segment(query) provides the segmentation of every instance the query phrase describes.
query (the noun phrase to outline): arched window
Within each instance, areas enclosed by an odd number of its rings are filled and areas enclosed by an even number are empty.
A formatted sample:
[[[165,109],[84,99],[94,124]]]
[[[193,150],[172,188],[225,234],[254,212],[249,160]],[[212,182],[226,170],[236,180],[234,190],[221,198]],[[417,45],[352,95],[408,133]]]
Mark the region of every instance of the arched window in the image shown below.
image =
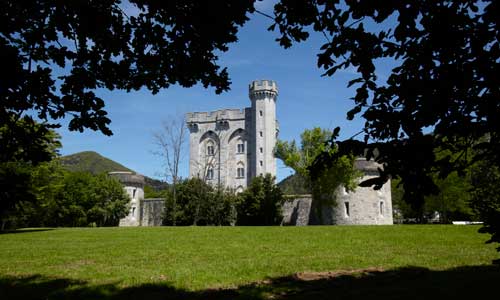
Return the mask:
[[[228,140],[229,142],[232,146],[230,147],[235,147],[236,154],[241,154],[245,153],[245,147],[246,133],[243,129],[239,128],[234,131],[230,136]]]
[[[237,165],[237,169],[236,172],[237,170],[236,177],[239,178],[244,178],[245,176],[245,168],[243,163],[241,162],[240,161]]]
[[[202,135],[200,139],[200,155],[204,155],[207,156],[211,156],[215,155],[215,152],[219,150],[217,146],[221,144],[220,143],[218,135],[214,132],[210,130],[209,130]]]
[[[379,213],[382,217],[384,214],[384,202],[382,201],[380,201],[379,206]]]

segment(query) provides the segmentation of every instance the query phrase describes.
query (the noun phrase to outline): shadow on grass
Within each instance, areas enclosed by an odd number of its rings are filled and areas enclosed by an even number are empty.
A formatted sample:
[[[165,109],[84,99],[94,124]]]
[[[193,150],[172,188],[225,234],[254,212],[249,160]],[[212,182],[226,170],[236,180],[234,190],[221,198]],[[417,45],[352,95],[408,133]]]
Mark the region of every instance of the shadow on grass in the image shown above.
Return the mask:
[[[55,229],[53,228],[29,228],[25,229],[21,229],[7,230],[1,231],[0,229],[0,234],[13,234],[26,233],[37,232],[50,231]]]
[[[53,279],[37,275],[29,277],[0,277],[0,299],[103,299],[107,300],[130,299],[146,299],[150,300],[163,299],[363,299],[420,299],[479,299],[494,298],[498,296],[498,286],[500,282],[500,268],[496,266],[469,266],[440,271],[435,271],[418,267],[411,267],[382,271],[364,271],[360,273],[347,273],[305,274],[294,276],[269,279],[260,283],[245,285],[232,289],[211,289],[200,291],[188,291],[175,288],[167,284],[148,284],[130,287],[120,287],[115,284],[93,286],[81,281],[66,279]]]

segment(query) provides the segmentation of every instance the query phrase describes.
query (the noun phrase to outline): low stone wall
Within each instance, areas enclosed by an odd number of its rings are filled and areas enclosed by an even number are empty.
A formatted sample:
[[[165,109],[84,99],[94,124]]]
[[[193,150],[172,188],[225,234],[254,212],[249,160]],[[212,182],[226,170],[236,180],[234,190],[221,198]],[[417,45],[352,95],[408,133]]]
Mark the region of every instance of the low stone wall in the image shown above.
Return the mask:
[[[141,226],[161,226],[162,224],[163,213],[165,205],[165,198],[148,198],[141,201],[141,206],[140,204],[141,209],[140,214]]]
[[[393,225],[393,219],[392,205],[390,180],[379,190],[375,190],[371,187],[359,187],[351,192],[346,192],[344,188],[339,189],[337,196],[337,207],[327,210],[322,211],[329,213],[333,224],[342,225]],[[373,176],[365,176],[365,180]]]
[[[318,204],[313,201],[310,195],[299,195],[293,196],[283,205],[282,212],[284,217],[282,223],[284,225],[393,225],[393,218],[391,190],[391,184],[389,179],[380,190],[376,190],[371,187],[358,187],[353,191],[347,192],[343,186],[337,189],[334,203],[330,205],[324,205],[319,209]],[[378,170],[384,166],[372,161],[367,161],[363,158],[358,158],[355,162],[355,168],[363,173],[363,175],[359,182],[374,178],[379,174]]]
[[[312,199],[311,195],[299,195],[295,196],[291,196],[283,205],[282,210],[283,218],[282,225],[301,226],[309,225],[310,213],[311,209]]]
[[[370,187],[358,187],[355,191],[347,192],[342,186],[337,192],[335,204],[323,206],[321,209],[317,209],[311,195],[301,195],[291,196],[284,204],[282,208],[283,219],[282,225],[302,226],[307,225],[393,225],[391,193],[390,188],[390,182],[387,182],[381,190],[375,190]],[[316,214],[319,210],[321,213],[321,218]]]

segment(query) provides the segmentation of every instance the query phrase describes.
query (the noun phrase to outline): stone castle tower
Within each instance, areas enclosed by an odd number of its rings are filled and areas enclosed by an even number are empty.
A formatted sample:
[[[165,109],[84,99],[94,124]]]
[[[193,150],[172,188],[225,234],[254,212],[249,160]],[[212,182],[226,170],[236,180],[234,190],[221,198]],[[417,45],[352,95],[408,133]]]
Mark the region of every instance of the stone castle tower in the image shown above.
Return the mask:
[[[271,80],[258,80],[249,84],[249,97],[251,101],[251,107],[242,109],[227,109],[210,112],[195,112],[186,114],[186,120],[190,133],[190,178],[197,177],[213,185],[220,185],[234,189],[239,192],[246,188],[253,177],[269,173],[276,176],[276,160],[274,156],[274,152],[278,131],[278,124],[276,118],[276,105],[278,90],[276,83]]]
[[[119,220],[119,227],[128,226],[158,226],[162,225],[163,212],[165,205],[163,198],[144,198],[145,177],[142,175],[127,171],[116,171],[114,172],[109,172],[108,175],[118,180],[122,184],[125,191],[128,195],[130,200],[129,205],[129,211],[128,215]]]
[[[130,207],[129,214],[124,218],[119,221],[119,226],[140,226],[140,215],[141,203],[144,198],[144,178],[142,175],[134,174],[133,172],[121,171],[115,172],[109,172],[108,175],[119,180],[122,184],[126,192],[130,197],[130,201],[129,203]]]

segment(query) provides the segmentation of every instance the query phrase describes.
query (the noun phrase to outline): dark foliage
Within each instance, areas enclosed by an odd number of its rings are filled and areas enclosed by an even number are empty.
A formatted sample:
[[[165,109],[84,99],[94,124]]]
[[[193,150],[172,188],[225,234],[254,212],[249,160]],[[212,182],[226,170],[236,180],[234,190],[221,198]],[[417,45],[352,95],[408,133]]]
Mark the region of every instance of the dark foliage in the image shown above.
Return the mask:
[[[129,198],[122,186],[116,179],[109,177],[105,174],[94,175],[87,172],[66,172],[54,163],[47,163],[31,169],[28,184],[29,190],[33,196],[33,200],[21,199],[17,201],[15,210],[10,213],[8,220],[11,227],[48,227],[117,226],[120,219],[127,215]]]
[[[275,183],[275,179],[271,174],[267,174],[264,176],[260,176],[253,178],[251,184],[244,192],[239,195],[240,199],[237,208],[237,225],[278,225],[282,220],[281,208],[284,201],[283,194],[280,189]]]
[[[58,126],[57,119],[69,116],[69,129],[81,131],[88,128],[110,135],[109,121],[105,109],[105,100],[98,97],[94,90],[101,88],[110,89],[137,90],[144,87],[154,93],[173,84],[189,87],[199,83],[206,87],[214,87],[217,93],[228,90],[230,81],[226,69],[220,69],[216,52],[227,50],[227,44],[237,41],[237,29],[247,21],[247,12],[253,11],[253,1],[194,1],[182,0],[168,1],[130,0],[125,3],[119,0],[46,1],[38,0],[22,1],[6,0],[0,2],[0,58],[3,63],[0,73],[0,127],[7,126],[9,134],[0,136],[1,153],[10,161],[14,158],[16,149],[28,149],[33,146],[34,137],[41,137],[48,128]],[[30,124],[35,117],[43,121],[42,126],[36,129],[16,126],[21,119]],[[40,159],[40,152],[35,150],[31,152],[25,152],[23,159]]]
[[[176,191],[176,201],[173,201],[173,194],[171,189],[162,193],[166,199],[166,204],[164,218],[164,225],[179,225],[183,226],[190,225],[231,225],[235,223],[236,216],[235,211],[236,197],[232,192],[224,190],[220,188],[214,188],[200,179],[196,178],[192,178],[178,183]]]
[[[57,154],[57,150],[60,146],[59,138],[57,134],[32,121],[21,120],[17,122],[11,127],[5,125],[0,127],[0,141],[4,138],[11,140],[21,140],[27,138],[21,142],[31,145],[27,148],[13,146],[13,144],[0,142],[0,210],[1,230],[10,219],[9,215],[13,213],[19,200],[28,202],[36,200],[36,193],[32,188],[32,170],[42,162],[54,158]],[[17,136],[18,130],[29,134]]]
[[[485,226],[481,228],[480,232],[492,234],[489,243],[500,243],[500,187],[498,183],[500,182],[500,168],[484,162],[477,165],[473,168],[474,179],[472,182],[472,198],[471,205],[474,210],[480,217],[485,222]],[[496,249],[500,251],[500,246]],[[496,262],[500,263],[500,259]]]
[[[321,48],[317,61],[325,76],[332,76],[340,69],[355,68],[360,75],[347,84],[356,87],[353,109],[347,114],[348,120],[359,114],[366,120],[364,129],[365,143],[356,141],[330,142],[339,144],[340,154],[352,152],[366,154],[367,158],[373,157],[377,148],[376,160],[385,166],[379,178],[364,183],[378,187],[391,176],[401,178],[406,200],[417,210],[423,206],[425,194],[436,193],[437,187],[430,176],[437,170],[444,179],[453,169],[461,172],[467,165],[487,158],[493,165],[500,166],[500,100],[500,2],[495,0],[418,0],[386,1],[357,0],[335,1],[296,1],[282,0],[275,7],[275,23],[269,30],[277,29],[280,33],[279,42],[285,48],[307,39],[309,27],[325,36],[327,41]],[[394,66],[385,83],[377,77],[377,65],[379,61],[391,62]],[[337,159],[338,155],[326,154],[318,158],[315,168],[317,172]],[[434,150],[439,148],[458,155],[451,155],[437,159]],[[434,132],[431,136],[424,133],[429,128]],[[486,135],[488,139],[480,141]]]
[[[14,213],[17,203],[22,199],[29,202],[35,201],[36,197],[31,188],[31,165],[24,162],[2,162],[0,165],[0,215],[1,225],[0,230],[4,230],[8,222],[12,220],[10,216]]]

